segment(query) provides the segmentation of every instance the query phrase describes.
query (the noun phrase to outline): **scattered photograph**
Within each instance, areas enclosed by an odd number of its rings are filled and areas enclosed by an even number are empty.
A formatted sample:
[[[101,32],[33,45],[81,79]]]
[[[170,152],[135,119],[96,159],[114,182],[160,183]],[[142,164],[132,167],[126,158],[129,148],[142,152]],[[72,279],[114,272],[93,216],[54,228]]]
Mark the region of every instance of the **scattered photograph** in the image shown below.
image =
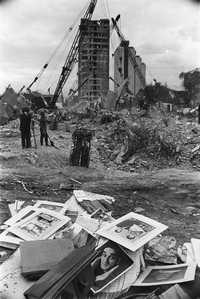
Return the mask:
[[[25,201],[18,200],[14,200],[16,201],[10,204],[8,204],[11,215],[12,216],[16,215],[20,210],[23,206],[24,202]]]
[[[192,249],[194,254],[195,260],[198,265],[199,268],[200,266],[200,239],[193,238],[191,239]]]
[[[94,213],[96,210],[100,208],[106,211],[110,211],[111,209],[111,205],[114,201],[114,198],[113,198],[109,196],[88,192],[81,190],[74,190],[74,192],[73,193],[76,199],[83,208],[90,214]]]
[[[71,220],[69,217],[60,214],[53,211],[48,211],[45,209],[38,209],[40,210],[35,212],[35,213],[21,221],[17,223],[10,228],[10,232],[16,235],[24,240],[31,241],[31,240],[44,239],[49,237],[54,233],[61,227]]]
[[[101,221],[110,222],[114,221],[114,218],[103,210],[103,209],[100,208],[98,209],[93,213],[91,214],[91,218],[97,219],[97,220]]]
[[[9,228],[5,230],[0,234],[0,246],[3,246],[4,247],[13,249],[17,247],[16,246],[20,245],[20,241],[21,242],[24,240],[20,238],[13,234],[9,231]]]
[[[98,209],[105,210],[103,206],[100,202],[95,200],[96,201],[83,200],[85,201],[82,201],[79,203],[84,210],[89,214],[91,215],[92,214],[98,210]]]
[[[98,220],[84,215],[78,215],[77,220],[76,218],[76,223],[86,230],[89,233],[93,236],[95,237],[96,235],[96,233],[102,226],[104,222]]]
[[[0,265],[4,262],[13,254],[14,250],[9,248],[7,248],[0,246]]]
[[[69,210],[69,214],[72,210],[74,212],[78,212],[80,214],[85,214],[83,213],[87,214],[85,210],[80,206],[76,199],[74,195],[73,195],[64,203],[65,215]]]
[[[134,284],[134,286],[149,286],[165,284],[174,284],[193,280],[195,275],[196,265],[194,264],[178,264],[180,265],[162,266],[151,266],[147,267],[143,273],[142,273]]]
[[[93,260],[90,265],[91,273],[91,277],[88,278],[91,284],[90,288],[93,293],[97,293],[101,291],[127,271],[129,270],[133,263],[131,259],[119,245],[111,241],[107,241],[107,242],[97,249],[97,254]],[[82,277],[86,277],[83,269]]]
[[[82,190],[74,190],[73,193],[79,203],[80,202],[86,200],[92,201],[96,200],[94,201],[98,200],[98,201],[102,200],[106,201],[110,204],[111,204],[116,200],[112,197],[107,195],[98,194],[90,192],[89,192]]]
[[[68,239],[72,240],[75,249],[76,248],[80,248],[86,245],[90,242],[96,242],[96,239],[84,229],[79,225],[76,223],[69,222],[69,226],[68,224],[65,225],[54,234],[50,237],[53,239],[59,239],[57,238],[64,239]]]
[[[39,210],[34,206],[35,207],[31,206],[28,206],[22,209],[16,214],[12,217],[10,218],[6,221],[5,222],[6,225],[11,226],[16,223],[35,213],[35,212]]]
[[[116,220],[111,223],[104,226],[96,232],[98,234],[119,244],[133,251],[134,251],[141,247],[149,241],[168,228],[167,226],[154,220],[139,214],[131,212]]]
[[[64,215],[64,204],[59,202],[43,201],[37,201],[37,203],[33,206],[36,208],[44,208],[52,211],[59,212],[63,213]]]

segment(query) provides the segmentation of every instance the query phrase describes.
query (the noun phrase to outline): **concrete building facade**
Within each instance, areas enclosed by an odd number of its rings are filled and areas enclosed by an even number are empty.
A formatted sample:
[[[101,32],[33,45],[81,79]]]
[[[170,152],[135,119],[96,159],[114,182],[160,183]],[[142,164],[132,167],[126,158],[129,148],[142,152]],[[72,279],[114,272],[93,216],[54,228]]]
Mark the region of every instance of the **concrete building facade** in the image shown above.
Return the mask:
[[[144,88],[145,84],[146,72],[146,66],[144,62],[142,62],[142,60],[140,56],[136,55],[136,51],[133,47],[129,47],[129,42],[127,41],[123,41],[115,51],[114,54],[114,78],[116,82],[120,85],[122,84],[124,80],[128,78],[129,83],[128,84],[128,89],[134,94],[132,95],[136,95],[141,88]],[[114,91],[117,93],[118,88],[116,84],[115,83]],[[140,78],[142,74],[143,78]]]
[[[80,30],[79,54],[78,61],[78,86],[80,87],[79,92],[79,97],[87,100],[94,101],[99,98],[101,94],[106,95],[109,89],[109,48],[110,28],[109,19],[91,20],[81,19]]]

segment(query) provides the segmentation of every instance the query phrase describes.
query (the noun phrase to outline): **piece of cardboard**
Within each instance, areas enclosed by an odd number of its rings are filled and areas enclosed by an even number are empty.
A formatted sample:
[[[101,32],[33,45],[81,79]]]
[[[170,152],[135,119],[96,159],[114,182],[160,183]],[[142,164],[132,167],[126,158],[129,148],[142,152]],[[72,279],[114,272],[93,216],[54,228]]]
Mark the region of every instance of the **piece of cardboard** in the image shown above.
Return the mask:
[[[95,255],[94,249],[94,245],[90,245],[77,249],[73,250],[67,257],[63,259],[49,271],[45,274],[34,284],[24,293],[25,297],[29,299],[36,298],[40,299],[42,298],[49,299],[54,298],[62,292],[63,286],[66,287],[76,276],[80,272],[82,268],[86,266]]]
[[[200,239],[192,238],[191,241],[194,254],[195,260],[199,268],[200,266]]]
[[[21,262],[21,268],[22,268],[21,272],[23,276],[29,278],[33,279],[41,277],[44,274],[52,267],[65,257],[72,252],[74,248],[73,243],[70,239],[55,239],[51,240],[44,240],[30,241],[26,241],[20,244]]]

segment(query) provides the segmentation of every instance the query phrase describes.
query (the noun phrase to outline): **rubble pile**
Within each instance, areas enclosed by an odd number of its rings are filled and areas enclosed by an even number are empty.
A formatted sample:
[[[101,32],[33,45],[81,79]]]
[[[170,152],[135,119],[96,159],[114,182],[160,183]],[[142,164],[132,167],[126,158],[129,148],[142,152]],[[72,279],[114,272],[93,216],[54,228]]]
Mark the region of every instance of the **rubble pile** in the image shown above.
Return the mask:
[[[0,133],[0,137],[15,137],[20,136],[19,127],[19,120],[17,119],[15,120],[13,120],[9,122],[5,125],[2,125],[1,128]]]
[[[200,129],[195,119],[191,120],[184,118],[178,119],[178,115],[163,113],[157,108],[147,116],[141,116],[140,112],[131,114],[129,111],[111,112],[101,111],[94,119],[86,118],[81,120],[81,125],[91,128],[95,131],[95,137],[92,144],[92,153],[91,160],[93,160],[95,165],[99,165],[99,161],[107,168],[111,168],[120,170],[133,172],[138,171],[159,169],[171,167],[182,167],[199,169],[200,149],[198,145],[200,142]],[[80,121],[77,116],[76,120],[70,120],[65,123],[70,125],[72,132],[74,124]]]
[[[200,240],[192,238],[190,243],[186,243],[182,246],[178,245],[174,237],[162,234],[168,227],[160,222],[134,212],[130,212],[118,218],[112,218],[112,208],[115,198],[105,195],[93,193],[82,190],[74,190],[72,196],[64,202],[54,202],[46,200],[34,200],[28,204],[24,201],[16,201],[9,206],[11,218],[8,214],[1,227],[0,242],[0,297],[21,299],[25,298],[29,299],[34,298],[43,299],[48,298],[69,298],[73,294],[74,298],[96,299],[101,298],[116,298],[128,292],[133,295],[141,293],[148,294],[149,290],[146,286],[154,287],[151,291],[158,288],[162,282],[155,277],[146,284],[144,279],[151,269],[159,271],[179,271],[183,266],[190,270],[190,275],[179,278],[176,282],[194,281],[196,267],[199,263],[199,252]],[[174,281],[165,278],[164,285],[171,285]]]
[[[150,117],[134,118],[130,116],[128,117],[120,117],[120,119],[100,126],[96,131],[96,135],[98,142],[97,148],[102,162],[109,167],[120,170],[131,171],[160,169],[164,167],[178,167],[183,165],[187,167],[198,167],[198,163],[200,156],[200,148],[196,148],[193,153],[194,145],[200,142],[198,125],[191,122],[181,121],[174,119],[173,116],[164,117],[156,119]]]
[[[51,155],[52,148],[39,151],[36,149],[37,153],[28,153],[28,157],[21,157],[32,164],[47,168],[51,165],[54,167],[61,167],[68,164],[68,158],[72,143],[71,138],[71,134],[79,123],[82,126],[93,130],[95,135],[93,139],[91,150],[91,157],[92,167],[99,165],[102,167],[116,169],[131,172],[147,170],[160,169],[168,167],[183,167],[199,169],[200,151],[198,145],[200,142],[199,134],[200,130],[196,123],[182,119],[178,120],[174,115],[162,115],[159,111],[155,111],[148,116],[143,116],[126,111],[116,112],[108,112],[105,110],[100,113],[94,118],[85,118],[80,120],[80,116],[65,119],[61,118],[58,124],[58,128],[55,133],[51,132],[53,142],[59,148]],[[1,127],[0,137],[19,137],[19,121],[15,120]],[[63,159],[67,162],[63,165]],[[48,159],[45,156],[47,153]],[[59,137],[57,133],[59,130]]]
[[[31,105],[30,104],[29,101],[23,96],[16,93],[14,89],[10,86],[8,86],[3,94],[0,98],[0,125],[2,125],[8,123],[9,121],[17,118],[19,114],[19,111],[22,107]]]

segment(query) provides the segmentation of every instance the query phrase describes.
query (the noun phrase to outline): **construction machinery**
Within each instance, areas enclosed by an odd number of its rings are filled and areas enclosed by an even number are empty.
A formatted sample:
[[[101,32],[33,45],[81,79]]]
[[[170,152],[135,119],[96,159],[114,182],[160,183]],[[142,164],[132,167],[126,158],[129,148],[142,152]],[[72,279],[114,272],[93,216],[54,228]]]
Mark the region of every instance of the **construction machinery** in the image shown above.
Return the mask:
[[[141,82],[143,86],[143,89],[146,85],[146,81],[145,78],[140,69],[135,57],[130,49],[128,49],[128,55],[130,59],[130,61],[134,68],[137,73],[138,77],[139,77]],[[116,31],[118,35],[121,42],[121,43],[126,42],[126,40],[119,27],[117,23],[120,17],[120,15],[119,15],[114,19],[115,18],[111,18],[113,26],[113,27]]]
[[[109,80],[113,81],[114,84],[118,87],[120,87],[120,85],[117,81],[116,83],[116,79],[115,81],[111,76],[109,76]]]
[[[67,57],[66,59],[63,67],[54,93],[53,98],[50,104],[50,107],[53,109],[58,98],[61,93],[62,89],[64,86],[72,70],[74,65],[76,62],[78,57],[78,53],[79,41],[81,37],[81,33],[79,28],[78,30],[75,37]],[[84,19],[91,20],[97,1],[98,0],[91,0],[91,1],[84,15],[83,16]]]
[[[68,92],[68,96],[72,96],[76,94],[80,89],[82,87],[85,85],[91,76],[88,76],[78,87],[74,89],[70,89],[69,94]]]
[[[79,27],[65,61],[60,75],[57,84],[54,94],[49,104],[49,108],[54,108],[57,101],[62,92],[63,88],[67,81],[75,64],[78,60],[79,43],[81,38],[81,31]],[[145,87],[145,78],[140,69],[133,53],[129,50],[129,54],[130,60],[142,83],[143,87]],[[82,17],[83,19],[87,20],[91,20],[94,11],[98,0],[91,0],[85,12]],[[119,37],[121,42],[127,42],[119,27],[117,23],[121,15],[118,15],[116,19],[112,18],[113,29],[115,29]],[[29,91],[33,84],[38,80],[45,69],[46,69],[48,65],[47,63],[43,66],[43,70],[39,73],[28,87]],[[79,87],[75,90],[72,89],[69,94],[71,96],[75,94],[88,80],[88,78],[86,78]],[[127,81],[124,87],[123,85],[123,92],[119,93],[122,94],[126,88],[128,89],[128,84]],[[110,77],[108,78],[114,82],[119,88],[120,86]]]

